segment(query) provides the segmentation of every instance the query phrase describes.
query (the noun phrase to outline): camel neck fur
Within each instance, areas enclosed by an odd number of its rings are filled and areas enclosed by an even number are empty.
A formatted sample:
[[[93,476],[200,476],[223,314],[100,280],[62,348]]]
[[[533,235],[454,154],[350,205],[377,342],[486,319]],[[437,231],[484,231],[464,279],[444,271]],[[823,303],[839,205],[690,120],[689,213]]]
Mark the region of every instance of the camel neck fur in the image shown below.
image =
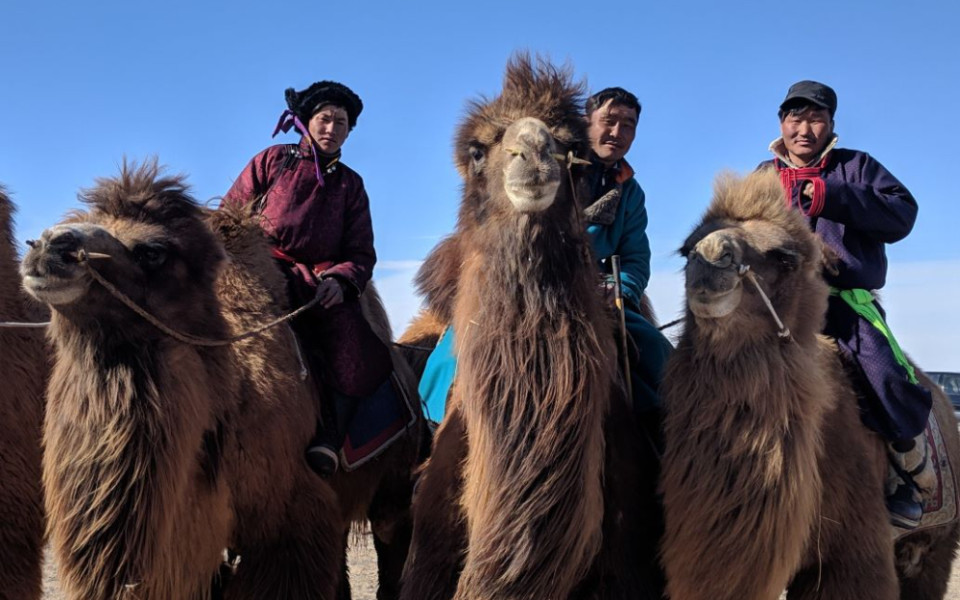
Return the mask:
[[[815,335],[801,332],[794,343],[784,343],[771,333],[766,343],[744,346],[733,356],[724,351],[710,352],[720,345],[699,330],[688,314],[688,326],[668,367],[663,392],[668,407],[665,430],[673,456],[663,460],[674,466],[664,472],[663,488],[683,489],[687,497],[670,501],[668,523],[699,523],[695,528],[672,528],[667,533],[675,542],[665,546],[667,552],[689,552],[682,560],[698,560],[702,572],[704,565],[717,564],[716,589],[732,590],[730,598],[774,598],[779,595],[802,558],[811,529],[818,525],[821,478],[817,465],[822,450],[821,423],[836,397],[828,380],[817,375],[827,369],[829,356]],[[678,482],[677,477],[700,479],[726,478],[724,484],[696,486],[696,492]],[[693,533],[705,529],[732,532],[728,536],[706,542]],[[724,567],[733,554],[747,568],[734,572]],[[673,423],[698,423],[691,431]],[[750,539],[754,545],[743,547],[743,539]],[[744,538],[740,531],[755,532]]]
[[[583,233],[577,231],[570,218],[559,220],[556,215],[524,215],[487,223],[473,233],[473,252],[467,252],[453,319],[458,336],[458,375],[453,396],[465,418],[469,442],[462,502],[468,516],[470,547],[459,589],[471,591],[470,598],[521,598],[519,590],[552,590],[557,598],[565,598],[598,552],[603,509],[602,490],[604,447],[602,428],[615,378],[614,350],[596,289],[597,278]]]
[[[199,560],[210,550],[188,533],[210,527],[191,521],[204,512],[186,510],[186,504],[207,503],[222,505],[211,513],[228,520],[226,494],[218,494],[221,434],[215,402],[230,385],[227,379],[210,374],[226,371],[223,362],[226,358],[222,349],[198,349],[164,340],[144,343],[104,341],[55,314],[51,329],[56,346],[56,365],[51,378],[45,436],[46,452],[66,457],[69,465],[45,463],[44,480],[55,548],[71,547],[73,551],[57,558],[66,563],[64,587],[83,598],[170,597],[202,597],[209,592],[209,581],[191,581],[176,574],[191,559],[156,552],[178,539],[177,548]],[[144,573],[167,573],[163,580],[144,580]]]

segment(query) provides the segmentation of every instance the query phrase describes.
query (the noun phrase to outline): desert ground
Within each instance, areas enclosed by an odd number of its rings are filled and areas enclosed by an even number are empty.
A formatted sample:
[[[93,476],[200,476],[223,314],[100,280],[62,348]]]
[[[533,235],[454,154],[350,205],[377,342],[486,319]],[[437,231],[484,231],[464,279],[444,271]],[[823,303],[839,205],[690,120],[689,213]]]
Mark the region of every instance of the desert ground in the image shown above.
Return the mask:
[[[354,600],[376,600],[376,560],[372,544],[367,536],[356,541],[350,551],[349,558],[350,574]],[[48,558],[45,571],[43,600],[64,600],[65,597],[58,588],[55,564]],[[952,575],[951,581],[946,600],[960,600],[960,565],[955,565]]]

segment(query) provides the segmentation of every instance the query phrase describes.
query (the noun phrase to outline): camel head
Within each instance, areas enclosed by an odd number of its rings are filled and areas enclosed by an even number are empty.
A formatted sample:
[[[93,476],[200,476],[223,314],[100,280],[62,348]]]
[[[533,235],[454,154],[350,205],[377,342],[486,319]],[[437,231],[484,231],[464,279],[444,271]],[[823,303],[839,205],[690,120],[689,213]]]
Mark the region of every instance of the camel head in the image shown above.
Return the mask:
[[[745,341],[777,334],[780,329],[762,296],[767,296],[780,320],[793,336],[812,336],[819,331],[826,307],[827,289],[822,279],[823,257],[822,244],[812,232],[800,212],[787,207],[777,173],[765,169],[741,179],[729,174],[718,176],[712,203],[700,223],[679,250],[687,259],[685,271],[688,320],[700,331]]]
[[[460,227],[483,223],[493,215],[547,215],[554,210],[569,212],[573,205],[566,158],[571,150],[574,157],[585,157],[588,147],[585,122],[581,113],[583,86],[572,82],[570,71],[558,69],[543,60],[534,65],[529,56],[519,55],[508,63],[501,94],[492,100],[473,102],[467,115],[457,132],[455,146],[455,161],[465,184],[464,202],[461,208]],[[575,173],[580,171],[580,166],[573,166]]]
[[[224,252],[203,220],[203,211],[190,196],[183,177],[164,177],[154,160],[138,166],[124,164],[118,177],[98,179],[95,186],[81,193],[80,199],[91,208],[70,215],[65,221],[46,230],[31,246],[20,266],[25,288],[31,295],[48,304],[60,315],[77,324],[85,324],[118,334],[140,332],[150,327],[91,276],[90,269],[94,270],[126,296],[167,324],[181,330],[196,330],[216,307],[213,285]]]

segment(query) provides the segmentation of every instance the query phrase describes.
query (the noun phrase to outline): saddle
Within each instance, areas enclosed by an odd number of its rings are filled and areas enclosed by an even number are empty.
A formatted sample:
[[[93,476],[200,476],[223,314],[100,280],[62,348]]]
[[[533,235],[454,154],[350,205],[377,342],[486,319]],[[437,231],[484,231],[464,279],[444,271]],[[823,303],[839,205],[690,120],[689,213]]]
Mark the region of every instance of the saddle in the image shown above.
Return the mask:
[[[892,526],[894,539],[926,529],[943,525],[952,521],[958,517],[957,496],[957,485],[955,473],[955,466],[951,464],[943,439],[940,423],[936,417],[935,411],[931,411],[924,434],[928,445],[928,460],[933,468],[936,482],[932,489],[923,493],[923,515],[919,526],[909,530]],[[954,426],[951,422],[948,426]]]

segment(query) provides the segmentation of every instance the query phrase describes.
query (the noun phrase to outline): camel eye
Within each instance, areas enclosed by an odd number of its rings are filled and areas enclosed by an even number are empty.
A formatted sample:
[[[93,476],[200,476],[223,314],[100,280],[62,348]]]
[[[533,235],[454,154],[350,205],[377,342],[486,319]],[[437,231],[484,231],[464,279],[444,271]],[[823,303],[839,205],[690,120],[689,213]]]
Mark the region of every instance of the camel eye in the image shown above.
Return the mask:
[[[145,270],[155,270],[164,264],[167,258],[167,249],[163,244],[150,243],[148,244],[139,244],[134,248],[133,253],[136,260]]]
[[[799,266],[801,261],[801,257],[800,253],[788,248],[777,248],[767,252],[767,259],[775,263],[780,270],[789,271],[796,270]]]
[[[471,145],[469,149],[469,153],[474,163],[477,164],[481,163],[483,161],[485,154],[483,148],[475,145]]]

